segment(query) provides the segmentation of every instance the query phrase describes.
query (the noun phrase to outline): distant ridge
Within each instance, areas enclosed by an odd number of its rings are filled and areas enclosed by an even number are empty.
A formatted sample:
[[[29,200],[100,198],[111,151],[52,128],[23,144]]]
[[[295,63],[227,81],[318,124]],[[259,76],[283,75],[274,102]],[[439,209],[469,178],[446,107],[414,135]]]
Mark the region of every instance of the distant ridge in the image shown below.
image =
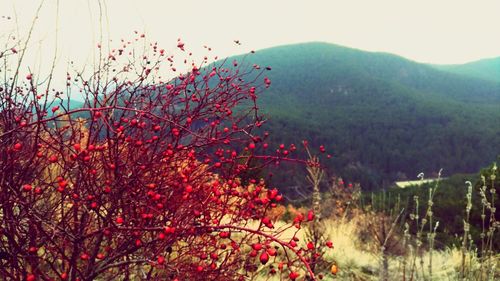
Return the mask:
[[[435,65],[436,68],[458,74],[465,75],[471,77],[500,83],[500,57],[484,59],[464,64],[454,65]]]

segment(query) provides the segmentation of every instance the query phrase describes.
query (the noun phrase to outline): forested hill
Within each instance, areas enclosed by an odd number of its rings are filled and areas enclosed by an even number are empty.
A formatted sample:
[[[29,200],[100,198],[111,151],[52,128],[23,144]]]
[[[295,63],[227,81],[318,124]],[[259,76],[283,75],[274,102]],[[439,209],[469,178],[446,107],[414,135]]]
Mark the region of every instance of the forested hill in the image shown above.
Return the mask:
[[[337,173],[350,180],[361,181],[365,188],[377,187],[383,182],[406,178],[413,179],[420,171],[429,174],[443,168],[445,175],[461,172],[473,172],[490,163],[500,152],[500,83],[486,81],[439,70],[432,66],[418,63],[391,54],[367,52],[325,43],[308,43],[276,47],[259,51],[246,58],[247,62],[273,67],[267,74],[272,82],[271,88],[262,94],[261,107],[269,117],[268,129],[272,131],[276,142],[299,142],[303,139],[309,139],[314,145],[325,144],[333,156],[329,165]]]
[[[486,80],[500,83],[500,57],[495,58],[484,59],[464,64],[456,65],[434,65],[438,69],[445,70],[450,72],[455,73]]]

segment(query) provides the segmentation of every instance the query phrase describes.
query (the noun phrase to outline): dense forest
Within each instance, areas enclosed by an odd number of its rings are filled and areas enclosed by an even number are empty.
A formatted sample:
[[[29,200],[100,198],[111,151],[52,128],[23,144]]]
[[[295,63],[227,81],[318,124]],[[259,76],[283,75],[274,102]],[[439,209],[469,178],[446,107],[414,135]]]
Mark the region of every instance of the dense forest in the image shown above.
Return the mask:
[[[273,132],[274,144],[287,143],[300,143],[303,136],[307,136],[314,146],[324,145],[333,156],[328,163],[329,170],[351,181],[361,182],[363,189],[370,189],[389,184],[395,180],[415,179],[419,171],[431,175],[443,167],[445,176],[457,173],[473,173],[492,162],[500,152],[500,83],[488,81],[437,69],[433,66],[414,62],[391,54],[367,52],[325,43],[308,43],[264,49],[244,58],[245,63],[270,66],[273,70],[266,73],[272,82],[271,88],[262,94],[261,107],[268,117],[266,129]],[[287,175],[286,179],[289,183],[300,181],[301,174],[294,176]],[[227,61],[242,61],[244,57],[234,57]],[[280,181],[286,178],[277,176]]]

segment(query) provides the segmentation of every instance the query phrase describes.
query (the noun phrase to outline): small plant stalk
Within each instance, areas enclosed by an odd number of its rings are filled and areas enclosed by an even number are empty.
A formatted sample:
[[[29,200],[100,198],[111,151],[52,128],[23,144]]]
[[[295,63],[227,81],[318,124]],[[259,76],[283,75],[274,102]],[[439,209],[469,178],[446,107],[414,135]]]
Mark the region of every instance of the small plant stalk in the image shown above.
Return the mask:
[[[468,187],[468,191],[466,195],[467,200],[466,211],[466,217],[464,221],[464,232],[462,244],[462,260],[461,275],[461,279],[464,280],[466,275],[466,263],[467,249],[469,234],[470,227],[469,222],[470,213],[472,206],[471,197],[472,199],[472,184],[469,180],[466,183]]]

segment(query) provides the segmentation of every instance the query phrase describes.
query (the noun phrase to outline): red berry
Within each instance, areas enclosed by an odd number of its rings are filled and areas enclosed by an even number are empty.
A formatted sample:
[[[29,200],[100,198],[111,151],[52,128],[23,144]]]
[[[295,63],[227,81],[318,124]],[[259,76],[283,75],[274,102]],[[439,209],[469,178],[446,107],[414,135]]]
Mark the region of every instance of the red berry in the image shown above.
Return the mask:
[[[184,43],[181,41],[179,41],[177,45],[177,47],[183,51],[184,51]]]
[[[267,263],[269,259],[269,255],[265,252],[261,252],[263,253],[260,256],[260,261],[262,264],[266,264]]]
[[[251,256],[252,258],[257,256],[258,252],[256,250],[252,250],[249,254],[250,258]]]
[[[218,258],[218,254],[216,252],[212,252],[210,256],[212,260],[217,260]]]
[[[178,129],[177,128],[173,128],[172,130],[172,134],[175,136],[179,136],[180,133]]]
[[[256,251],[260,251],[262,248],[262,244],[258,243],[256,243],[252,245],[252,248]]]
[[[166,259],[162,256],[158,256],[157,259],[157,263],[161,265],[162,264],[164,264],[165,260]]]
[[[61,180],[60,182],[59,180],[58,186],[62,189],[64,189],[67,185],[67,181],[63,180]]]
[[[310,221],[314,220],[314,218],[315,216],[313,211],[311,210],[309,210],[307,216],[308,221]]]
[[[229,238],[229,232],[223,231],[220,233],[219,232],[219,237],[222,238]]]
[[[289,274],[289,278],[293,280],[297,279],[299,277],[299,273],[293,271]]]
[[[276,249],[272,248],[269,248],[266,250],[269,255],[272,256],[276,256],[277,254],[277,253]]]
[[[273,189],[268,191],[267,197],[270,199],[275,199],[278,194],[278,190],[275,188]]]
[[[164,230],[165,232],[165,233],[169,234],[173,234],[175,231],[176,230],[175,227],[167,226],[167,228],[166,226]]]
[[[298,213],[300,214],[296,214],[298,215],[295,217],[293,222],[295,223],[299,223],[303,221],[304,219],[304,215],[302,213]]]
[[[264,78],[265,87],[268,88],[270,86],[271,82],[271,80],[267,77]]]

